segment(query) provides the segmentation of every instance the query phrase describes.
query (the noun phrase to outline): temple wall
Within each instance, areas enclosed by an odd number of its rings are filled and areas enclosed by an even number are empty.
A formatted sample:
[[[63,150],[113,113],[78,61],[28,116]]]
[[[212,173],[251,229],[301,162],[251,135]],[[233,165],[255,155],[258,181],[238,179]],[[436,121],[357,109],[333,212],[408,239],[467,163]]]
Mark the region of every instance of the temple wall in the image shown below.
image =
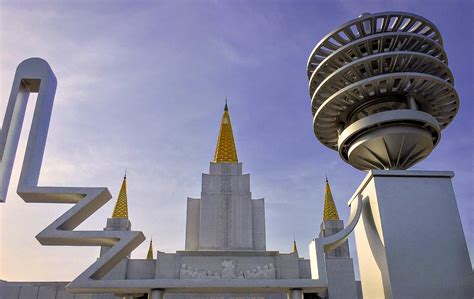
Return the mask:
[[[252,218],[253,232],[252,230],[253,238],[253,246],[254,250],[258,250],[265,251],[266,249],[266,241],[265,218],[265,204],[264,199],[257,199],[252,201]]]
[[[199,239],[200,217],[200,199],[188,198],[187,202],[187,206],[186,227],[185,250],[198,250],[199,244]]]
[[[188,198],[187,211],[186,238],[185,250],[258,250],[262,251],[266,249],[264,199],[252,200],[250,189],[250,174],[242,174],[242,163],[215,163],[211,162],[209,174],[202,174],[202,186],[201,199],[194,199]]]

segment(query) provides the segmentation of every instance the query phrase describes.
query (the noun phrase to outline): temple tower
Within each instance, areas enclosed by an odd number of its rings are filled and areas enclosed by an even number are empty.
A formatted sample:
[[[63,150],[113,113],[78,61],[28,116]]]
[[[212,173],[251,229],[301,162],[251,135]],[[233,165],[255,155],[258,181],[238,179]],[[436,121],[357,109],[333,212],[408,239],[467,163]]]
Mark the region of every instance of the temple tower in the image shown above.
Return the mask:
[[[118,196],[113,210],[112,217],[107,219],[106,228],[105,226],[104,230],[114,230],[118,231],[123,230],[127,231],[131,230],[131,223],[128,217],[128,203],[126,182],[127,178],[125,173]],[[101,246],[100,257],[111,247],[106,246]]]
[[[332,235],[340,231],[344,228],[344,222],[340,220],[332,194],[327,177],[326,180],[326,184],[325,188],[324,201],[323,220],[320,226],[320,232],[319,237],[324,237]],[[349,247],[347,239],[342,245],[335,249],[325,253],[326,258],[350,258]]]
[[[353,261],[350,255],[348,240],[346,240],[342,245],[331,251],[325,252],[326,262],[326,267],[328,282],[327,297],[331,299],[338,298],[357,298],[357,290],[356,288]],[[344,223],[339,217],[327,177],[326,182],[324,198],[323,220],[320,227],[320,237],[326,237],[334,234],[340,231],[344,228]]]
[[[126,173],[123,178],[120,190],[113,210],[112,217],[107,219],[106,226],[103,231],[131,231],[131,223],[128,217],[128,204],[126,180],[127,180]],[[120,279],[125,279],[127,274],[127,267],[130,256],[124,259],[105,275],[103,279],[107,280]],[[108,299],[112,297],[110,294],[95,294],[91,297],[94,299]],[[112,247],[106,246],[101,246],[100,252],[100,256],[102,256]]]
[[[223,114],[215,152],[214,159],[210,164],[209,174],[202,174],[202,185],[201,198],[188,198],[187,205],[186,240],[185,247],[186,251],[199,250],[257,250],[262,251],[266,250],[265,228],[264,199],[252,199],[250,189],[250,174],[242,174],[242,163],[238,162],[237,153],[228,108],[226,103]]]

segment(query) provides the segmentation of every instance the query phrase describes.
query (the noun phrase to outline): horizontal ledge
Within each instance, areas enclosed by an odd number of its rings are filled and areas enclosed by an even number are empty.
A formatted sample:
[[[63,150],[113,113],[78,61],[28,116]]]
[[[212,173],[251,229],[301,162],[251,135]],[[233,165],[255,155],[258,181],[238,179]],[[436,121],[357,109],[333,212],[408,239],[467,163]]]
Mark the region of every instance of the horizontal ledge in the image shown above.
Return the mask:
[[[279,251],[252,250],[244,249],[240,250],[236,249],[222,250],[217,250],[207,249],[205,250],[185,251],[181,250],[176,252],[177,255],[186,256],[225,256],[223,257],[230,256],[228,257],[235,256],[273,256],[281,254]],[[286,254],[291,254],[290,252]]]
[[[434,171],[412,170],[370,170],[367,175],[352,196],[348,201],[348,206],[350,206],[352,202],[360,193],[366,186],[370,180],[374,177],[431,177],[446,178],[450,178],[454,177],[454,171]]]
[[[221,292],[242,293],[272,293],[276,292],[283,293],[293,289],[300,289],[304,292],[319,292],[323,291],[328,287],[319,280],[307,279],[278,279],[274,280],[262,279],[146,279],[142,280],[92,280],[72,282],[65,288],[70,292],[77,293],[145,293],[152,289],[162,289],[166,292],[179,293],[217,293]]]

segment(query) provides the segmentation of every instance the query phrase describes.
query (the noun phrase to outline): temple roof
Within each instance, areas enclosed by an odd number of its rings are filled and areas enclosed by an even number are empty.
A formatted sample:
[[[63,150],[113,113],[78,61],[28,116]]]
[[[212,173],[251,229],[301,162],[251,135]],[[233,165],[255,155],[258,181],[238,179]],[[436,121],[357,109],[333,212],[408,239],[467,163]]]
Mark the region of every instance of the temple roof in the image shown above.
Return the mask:
[[[149,247],[146,259],[149,260],[153,260],[153,249],[152,240],[151,238],[149,245]]]
[[[324,199],[324,208],[323,221],[339,220],[338,212],[337,211],[336,207],[327,178],[326,179],[326,183]]]
[[[238,161],[236,149],[235,145],[230,117],[228,110],[227,101],[226,102],[220,128],[216,149],[213,163],[237,163]]]
[[[123,179],[123,180],[119,194],[116,202],[112,216],[112,218],[128,218],[128,209],[126,183],[126,174]]]

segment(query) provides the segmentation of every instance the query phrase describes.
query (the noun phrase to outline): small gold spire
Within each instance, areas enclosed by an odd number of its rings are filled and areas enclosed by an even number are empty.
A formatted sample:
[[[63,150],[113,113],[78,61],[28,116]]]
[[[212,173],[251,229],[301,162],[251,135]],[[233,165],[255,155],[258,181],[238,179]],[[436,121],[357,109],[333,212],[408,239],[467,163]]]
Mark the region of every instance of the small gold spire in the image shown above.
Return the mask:
[[[236,149],[235,145],[230,117],[228,110],[227,101],[226,97],[226,103],[224,108],[224,112],[222,118],[217,144],[213,163],[237,163],[238,161]]]
[[[327,177],[326,178],[326,183],[324,199],[324,208],[323,221],[339,220],[339,218],[335,203],[330,188]]]
[[[153,256],[153,247],[152,240],[151,238],[149,245],[148,253],[147,254],[147,258],[145,259],[149,260],[153,260],[154,259]]]
[[[293,247],[293,253],[298,253],[297,246],[295,239],[294,238]]]
[[[128,218],[128,206],[127,199],[126,178],[126,173],[125,173],[121,187],[116,203],[114,209],[112,216],[112,218]]]

